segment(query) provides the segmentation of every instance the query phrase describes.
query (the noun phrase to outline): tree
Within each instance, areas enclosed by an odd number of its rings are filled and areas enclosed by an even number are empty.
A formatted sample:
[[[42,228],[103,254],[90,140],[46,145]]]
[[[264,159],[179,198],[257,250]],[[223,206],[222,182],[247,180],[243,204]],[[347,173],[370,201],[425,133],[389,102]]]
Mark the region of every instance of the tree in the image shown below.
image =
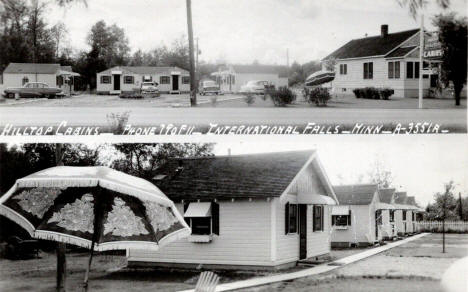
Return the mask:
[[[419,10],[423,9],[427,4],[427,0],[396,0],[401,7],[406,7],[410,10],[409,11],[413,18],[415,18]],[[436,0],[437,5],[443,9],[447,9],[448,8],[450,4],[450,0]]]
[[[369,178],[372,183],[377,184],[379,188],[389,188],[392,184],[393,180],[393,176],[390,170],[386,169],[383,164],[379,159],[376,159],[373,164],[371,171],[368,174]]]
[[[51,34],[56,46],[55,49],[55,57],[59,59],[61,52],[60,48],[61,42],[68,32],[68,31],[64,23],[60,21],[61,22],[56,23],[51,29]]]
[[[134,143],[130,144],[115,144],[114,147],[122,154],[122,158],[114,161],[111,167],[124,172],[150,181],[155,176],[158,168],[170,158],[191,157],[211,155],[213,148],[213,144],[168,144],[138,144]]]
[[[441,66],[442,70],[442,80],[446,86],[452,81],[454,88],[455,102],[458,107],[460,104],[460,94],[464,84],[466,84],[467,78],[467,44],[468,40],[467,36],[468,32],[467,27],[467,21],[466,17],[456,18],[454,12],[446,15],[437,15],[434,20],[434,25],[438,27],[438,35],[442,48],[442,62]]]

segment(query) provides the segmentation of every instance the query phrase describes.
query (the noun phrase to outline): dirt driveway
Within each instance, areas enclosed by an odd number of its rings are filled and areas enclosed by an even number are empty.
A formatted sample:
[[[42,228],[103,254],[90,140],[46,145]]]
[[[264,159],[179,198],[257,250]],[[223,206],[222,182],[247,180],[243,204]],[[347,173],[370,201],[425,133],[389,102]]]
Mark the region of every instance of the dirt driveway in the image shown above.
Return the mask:
[[[420,291],[429,292],[441,291],[440,280],[445,270],[458,259],[468,255],[468,234],[453,234],[447,235],[447,252],[443,255],[441,245],[442,238],[440,234],[431,234],[425,237],[389,250],[383,253],[343,267],[329,273],[319,276],[303,278],[289,282],[285,282],[249,289],[243,291],[319,291],[349,292],[374,291],[384,292],[397,291]]]

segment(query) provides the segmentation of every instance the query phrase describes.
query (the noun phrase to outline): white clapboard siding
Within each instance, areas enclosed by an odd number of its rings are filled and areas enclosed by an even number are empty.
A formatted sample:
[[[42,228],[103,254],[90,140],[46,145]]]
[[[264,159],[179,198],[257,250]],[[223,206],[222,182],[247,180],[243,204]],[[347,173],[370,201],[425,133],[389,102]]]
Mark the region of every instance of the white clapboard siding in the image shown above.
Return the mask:
[[[284,201],[279,203],[276,210],[277,218],[276,227],[277,225],[277,261],[281,263],[299,260],[299,234],[285,234],[285,206],[286,202],[297,203],[297,192],[321,195],[327,195],[324,187],[320,181],[311,163],[304,171],[300,177],[298,177],[294,185],[290,187],[290,192],[286,197]],[[326,254],[330,251],[330,214],[325,206],[324,223],[324,232],[312,232],[312,206],[308,206],[307,211],[307,255],[308,257]]]
[[[331,240],[333,242],[348,242],[350,243],[369,242],[369,238],[372,234],[371,229],[372,229],[371,225],[372,221],[370,215],[370,205],[349,205],[351,212],[351,225],[347,229],[343,229],[333,228]]]
[[[420,222],[415,222],[416,231],[421,232],[442,232],[443,225],[443,221],[418,221]],[[445,224],[445,231],[448,232],[460,232],[464,233],[468,232],[468,221],[446,221]]]
[[[41,82],[45,83],[49,85],[49,87],[55,87],[57,86],[56,81],[56,74],[44,74],[24,73],[26,74],[20,73],[22,74],[14,73],[4,73],[4,84],[5,88],[8,87],[22,87],[23,85],[23,79],[24,77],[28,78],[29,83],[30,82]]]
[[[271,264],[270,252],[270,203],[265,200],[261,200],[249,202],[248,200],[240,201],[237,200],[233,202],[225,201],[219,201],[219,213],[220,235],[213,235],[213,241],[209,243],[190,243],[187,239],[183,239],[162,248],[157,252],[153,252],[141,250],[133,250],[129,251],[129,261],[161,262],[182,263],[213,264],[242,265],[267,265]],[[180,204],[176,204],[182,214],[183,208]]]

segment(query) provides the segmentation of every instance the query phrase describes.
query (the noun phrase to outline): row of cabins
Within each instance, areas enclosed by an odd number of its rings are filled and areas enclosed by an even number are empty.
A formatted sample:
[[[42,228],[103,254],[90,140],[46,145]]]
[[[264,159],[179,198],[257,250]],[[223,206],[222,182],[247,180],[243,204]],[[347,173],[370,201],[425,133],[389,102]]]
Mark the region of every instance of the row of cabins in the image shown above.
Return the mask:
[[[127,250],[128,266],[197,267],[235,269],[276,269],[294,266],[299,261],[328,255],[334,242],[353,244],[371,244],[386,237],[393,238],[400,234],[411,233],[411,221],[405,220],[408,228],[404,229],[399,222],[401,215],[395,213],[393,227],[385,229],[379,222],[376,233],[371,232],[376,221],[388,223],[389,215],[387,211],[394,210],[392,205],[399,203],[402,197],[393,192],[388,203],[384,203],[376,186],[347,186],[333,187],[315,151],[296,151],[292,152],[174,159],[161,166],[153,182],[173,201],[192,229],[190,236],[162,248],[157,252],[145,250]],[[374,217],[378,213],[385,216],[381,219]]]

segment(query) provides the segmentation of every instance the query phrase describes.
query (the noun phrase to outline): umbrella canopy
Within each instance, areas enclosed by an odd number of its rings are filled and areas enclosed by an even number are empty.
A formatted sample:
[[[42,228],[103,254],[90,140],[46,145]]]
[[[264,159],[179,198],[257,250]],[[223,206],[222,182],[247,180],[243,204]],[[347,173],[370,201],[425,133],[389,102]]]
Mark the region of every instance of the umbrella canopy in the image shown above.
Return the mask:
[[[306,78],[305,85],[308,86],[315,86],[323,84],[331,81],[335,79],[335,74],[334,72],[321,70],[313,73]]]
[[[4,215],[24,228],[35,238],[51,240],[94,249],[98,251],[133,248],[157,250],[161,246],[189,235],[191,231],[171,200],[166,197],[157,187],[145,180],[105,167],[75,167],[59,166],[43,170],[17,180],[15,184],[0,200],[0,215]]]

